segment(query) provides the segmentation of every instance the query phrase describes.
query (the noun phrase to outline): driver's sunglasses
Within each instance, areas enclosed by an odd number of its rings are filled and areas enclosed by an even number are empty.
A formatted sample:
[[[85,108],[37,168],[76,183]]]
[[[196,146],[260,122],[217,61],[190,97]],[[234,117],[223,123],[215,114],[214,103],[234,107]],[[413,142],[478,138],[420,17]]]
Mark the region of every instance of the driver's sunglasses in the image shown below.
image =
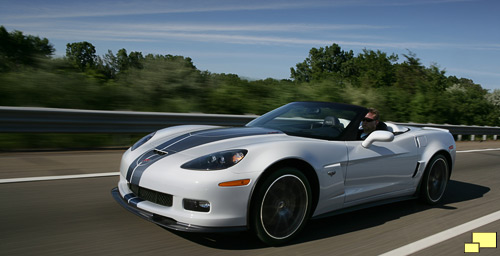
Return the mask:
[[[375,121],[375,119],[365,118],[364,117],[363,122],[371,122]]]

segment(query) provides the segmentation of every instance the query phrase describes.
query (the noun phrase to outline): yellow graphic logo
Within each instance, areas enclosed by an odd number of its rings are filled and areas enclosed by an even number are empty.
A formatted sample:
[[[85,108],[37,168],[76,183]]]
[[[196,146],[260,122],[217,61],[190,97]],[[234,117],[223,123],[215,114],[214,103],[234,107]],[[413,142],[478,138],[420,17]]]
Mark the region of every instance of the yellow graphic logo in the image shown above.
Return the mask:
[[[476,233],[472,233],[472,243],[465,243],[465,253],[478,253],[480,252],[480,248],[497,248],[497,233],[484,233],[474,232]]]

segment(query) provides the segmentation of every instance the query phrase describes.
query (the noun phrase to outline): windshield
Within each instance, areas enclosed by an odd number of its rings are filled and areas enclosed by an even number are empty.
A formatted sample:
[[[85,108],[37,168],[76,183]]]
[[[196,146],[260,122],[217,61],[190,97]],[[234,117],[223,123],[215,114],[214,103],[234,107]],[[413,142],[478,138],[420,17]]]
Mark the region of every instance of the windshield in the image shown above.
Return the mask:
[[[314,102],[294,102],[281,107],[266,114],[258,118],[247,124],[247,126],[254,127],[264,127],[279,130],[289,135],[332,140],[338,140],[345,137],[346,133],[351,130],[350,128],[357,125],[355,123],[359,121],[359,117],[365,114],[365,109],[361,107],[334,103]]]

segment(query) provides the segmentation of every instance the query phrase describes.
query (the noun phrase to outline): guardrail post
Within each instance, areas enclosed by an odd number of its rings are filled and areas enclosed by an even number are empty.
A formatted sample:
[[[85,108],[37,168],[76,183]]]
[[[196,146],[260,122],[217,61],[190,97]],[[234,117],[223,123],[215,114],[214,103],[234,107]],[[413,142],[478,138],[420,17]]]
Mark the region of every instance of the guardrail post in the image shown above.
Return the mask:
[[[462,135],[460,134],[458,135],[457,136],[457,141],[462,141]]]
[[[471,136],[470,140],[473,141],[475,140],[475,135],[471,135]]]
[[[497,135],[493,135],[493,140],[497,141],[495,140],[497,140]]]
[[[487,135],[483,135],[482,140],[485,141],[487,140]]]

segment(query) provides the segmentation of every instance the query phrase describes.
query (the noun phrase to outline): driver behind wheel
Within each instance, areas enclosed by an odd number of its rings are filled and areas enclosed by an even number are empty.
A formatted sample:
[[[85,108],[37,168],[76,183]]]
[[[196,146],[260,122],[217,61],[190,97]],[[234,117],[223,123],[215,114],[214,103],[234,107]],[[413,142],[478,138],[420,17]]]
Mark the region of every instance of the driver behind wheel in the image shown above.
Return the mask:
[[[378,130],[387,130],[387,125],[379,120],[380,119],[380,115],[378,110],[374,108],[369,108],[367,113],[363,119],[361,123],[359,136],[357,137],[362,140],[366,139],[373,131]]]

